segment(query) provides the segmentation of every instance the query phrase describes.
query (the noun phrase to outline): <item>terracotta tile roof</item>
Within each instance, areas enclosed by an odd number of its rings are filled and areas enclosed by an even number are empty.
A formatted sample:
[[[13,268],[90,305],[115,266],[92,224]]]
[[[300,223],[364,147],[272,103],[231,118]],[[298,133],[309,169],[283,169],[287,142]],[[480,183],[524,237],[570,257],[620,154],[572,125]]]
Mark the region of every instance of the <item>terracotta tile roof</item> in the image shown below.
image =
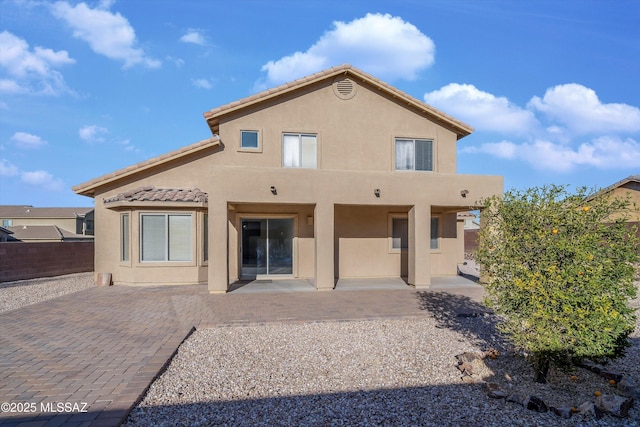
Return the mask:
[[[242,109],[254,104],[276,97],[316,82],[342,74],[349,74],[361,80],[365,81],[412,106],[421,110],[436,121],[448,126],[458,134],[458,140],[474,131],[472,127],[454,118],[380,80],[373,76],[348,64],[343,64],[281,85],[213,109],[203,114],[213,132],[216,133],[217,120],[216,119],[230,112]]]
[[[152,186],[145,186],[126,192],[120,193],[113,197],[104,199],[105,203],[142,201],[155,202],[198,202],[205,203],[209,200],[207,194],[198,189],[158,189]]]
[[[172,160],[212,147],[216,146],[220,144],[220,139],[216,134],[212,137],[170,152],[138,163],[91,180],[73,187],[72,190],[78,194],[89,196],[93,196],[96,188],[102,185],[130,175],[132,175],[166,162]]]

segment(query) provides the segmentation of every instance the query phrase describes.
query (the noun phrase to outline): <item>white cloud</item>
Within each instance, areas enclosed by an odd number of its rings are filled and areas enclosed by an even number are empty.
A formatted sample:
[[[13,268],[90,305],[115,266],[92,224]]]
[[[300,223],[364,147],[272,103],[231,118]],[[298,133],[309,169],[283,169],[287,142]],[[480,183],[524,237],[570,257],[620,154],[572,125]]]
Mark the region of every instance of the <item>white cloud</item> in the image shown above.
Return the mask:
[[[514,104],[504,97],[497,97],[492,94],[477,89],[474,85],[452,83],[438,90],[424,94],[424,98],[426,102],[443,111],[471,125],[478,130],[495,131],[509,133],[525,134],[533,131],[540,125],[532,112],[525,110]]]
[[[1,159],[0,162],[0,176],[11,177],[11,176],[15,176],[19,174],[19,168],[14,165],[7,160],[5,159]]]
[[[213,86],[211,82],[209,80],[205,79],[191,79],[192,84],[197,87],[205,89],[211,89]]]
[[[640,108],[620,103],[613,103],[605,104],[601,102],[594,90],[578,84],[573,83],[556,86],[547,90],[542,99],[536,96],[532,98],[528,105],[530,109],[542,112],[553,122],[562,124],[571,132],[577,135],[602,132],[640,132]]]
[[[47,144],[47,141],[43,139],[39,136],[23,132],[16,132],[11,138],[19,148],[32,149],[41,147]]]
[[[186,43],[191,43],[203,46],[206,45],[206,41],[204,37],[200,32],[196,30],[191,29],[179,39],[181,40],[179,41]]]
[[[151,68],[160,67],[161,63],[145,54],[143,49],[135,47],[136,43],[135,31],[127,19],[119,13],[113,13],[107,9],[112,5],[111,1],[102,2],[97,8],[93,9],[83,2],[72,7],[67,1],[58,1],[51,6],[54,16],[63,20],[73,29],[73,36],[87,42],[95,53],[103,55],[111,59],[124,62],[124,68],[141,65]]]
[[[43,187],[45,189],[55,191],[59,191],[64,188],[64,184],[62,180],[56,178],[48,172],[43,170],[37,170],[35,171],[25,172],[21,172],[20,175],[21,180],[26,183],[31,185]]]
[[[106,128],[95,125],[86,125],[78,130],[78,134],[81,139],[86,142],[104,142],[105,139],[103,135],[109,134]]]
[[[27,41],[7,31],[2,31],[0,35],[0,67],[8,76],[0,80],[0,92],[16,94],[28,93],[54,95],[70,92],[60,72],[55,69],[65,65],[75,63],[74,59],[70,58],[67,50],[56,51],[38,46],[31,50]]]
[[[463,153],[484,153],[492,155],[500,158],[511,159],[516,157],[518,145],[513,143],[509,141],[502,141],[498,142],[494,142],[484,143],[479,146],[469,146],[465,147],[460,150]]]
[[[471,146],[461,149],[461,153],[483,153],[506,159],[517,159],[528,163],[536,169],[560,172],[569,172],[579,167],[586,166],[594,167],[598,169],[616,169],[637,168],[640,163],[640,143],[632,138],[623,139],[607,136],[603,136],[587,142],[580,143],[575,147],[542,139],[518,144],[507,141],[495,143],[484,143],[477,146]]]
[[[266,64],[261,69],[267,73],[266,84],[280,84],[340,64],[349,63],[365,71],[383,79],[393,80],[398,79],[415,79],[420,71],[432,65],[434,61],[435,47],[433,41],[412,24],[399,17],[393,17],[388,14],[369,14],[364,17],[348,22],[334,21],[332,29],[328,31],[312,46],[305,52],[297,52]]]
[[[568,172],[580,167],[592,167],[598,169],[632,169],[640,166],[640,143],[635,135],[640,133],[640,109],[626,104],[604,104],[600,102],[594,90],[575,84],[558,85],[547,90],[543,98],[533,96],[525,109],[503,97],[498,97],[490,93],[479,90],[473,85],[452,83],[438,90],[424,94],[425,101],[442,110],[474,126],[478,132],[486,131],[507,137],[499,142],[486,142],[461,148],[460,152],[467,154],[484,153],[498,158],[521,161],[532,165],[535,169]],[[516,143],[510,138],[517,135],[524,140]]]
[[[185,65],[185,61],[184,60],[180,58],[176,58],[171,56],[166,56],[165,59],[168,62],[173,63],[176,67],[180,68]]]

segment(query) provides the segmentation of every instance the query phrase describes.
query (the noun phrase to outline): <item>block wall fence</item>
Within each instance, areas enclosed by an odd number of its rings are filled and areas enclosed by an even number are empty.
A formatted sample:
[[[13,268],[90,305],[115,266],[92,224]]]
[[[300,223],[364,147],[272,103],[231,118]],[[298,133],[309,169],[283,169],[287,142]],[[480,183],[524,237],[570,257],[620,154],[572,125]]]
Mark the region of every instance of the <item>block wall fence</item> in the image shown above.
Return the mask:
[[[68,274],[94,271],[94,242],[2,242],[0,246],[0,282],[57,276]]]

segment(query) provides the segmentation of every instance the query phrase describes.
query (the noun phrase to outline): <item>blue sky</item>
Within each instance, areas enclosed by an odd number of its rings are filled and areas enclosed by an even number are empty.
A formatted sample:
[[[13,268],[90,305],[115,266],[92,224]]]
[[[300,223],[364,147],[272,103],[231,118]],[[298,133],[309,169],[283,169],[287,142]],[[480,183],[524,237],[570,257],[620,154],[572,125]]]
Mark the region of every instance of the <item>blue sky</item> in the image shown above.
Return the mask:
[[[454,0],[336,1],[332,0],[214,1],[195,0],[65,1],[0,0],[0,204],[30,204],[36,206],[92,206],[93,199],[74,195],[71,186],[211,136],[201,113],[268,88],[341,63],[349,63],[473,126],[476,132],[458,142],[458,173],[503,175],[506,189],[536,186],[550,183],[603,188],[640,171],[640,4],[637,0],[602,1],[584,0],[532,0],[528,1]]]

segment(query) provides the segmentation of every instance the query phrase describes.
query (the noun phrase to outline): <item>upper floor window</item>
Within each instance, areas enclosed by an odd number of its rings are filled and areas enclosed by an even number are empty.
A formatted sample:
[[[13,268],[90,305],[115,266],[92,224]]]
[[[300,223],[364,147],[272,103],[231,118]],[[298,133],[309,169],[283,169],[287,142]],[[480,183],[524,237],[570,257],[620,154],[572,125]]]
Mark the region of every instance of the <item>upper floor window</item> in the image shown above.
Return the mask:
[[[283,135],[283,167],[308,168],[317,168],[317,135],[311,134],[299,134],[287,133]]]
[[[2,222],[2,227],[10,227],[14,224],[13,223],[12,219],[3,219]]]
[[[241,130],[241,135],[240,148],[250,150],[257,150],[260,148],[259,143],[259,132],[250,130]]]
[[[395,144],[395,170],[410,170],[433,171],[433,140],[411,139],[396,139]]]

